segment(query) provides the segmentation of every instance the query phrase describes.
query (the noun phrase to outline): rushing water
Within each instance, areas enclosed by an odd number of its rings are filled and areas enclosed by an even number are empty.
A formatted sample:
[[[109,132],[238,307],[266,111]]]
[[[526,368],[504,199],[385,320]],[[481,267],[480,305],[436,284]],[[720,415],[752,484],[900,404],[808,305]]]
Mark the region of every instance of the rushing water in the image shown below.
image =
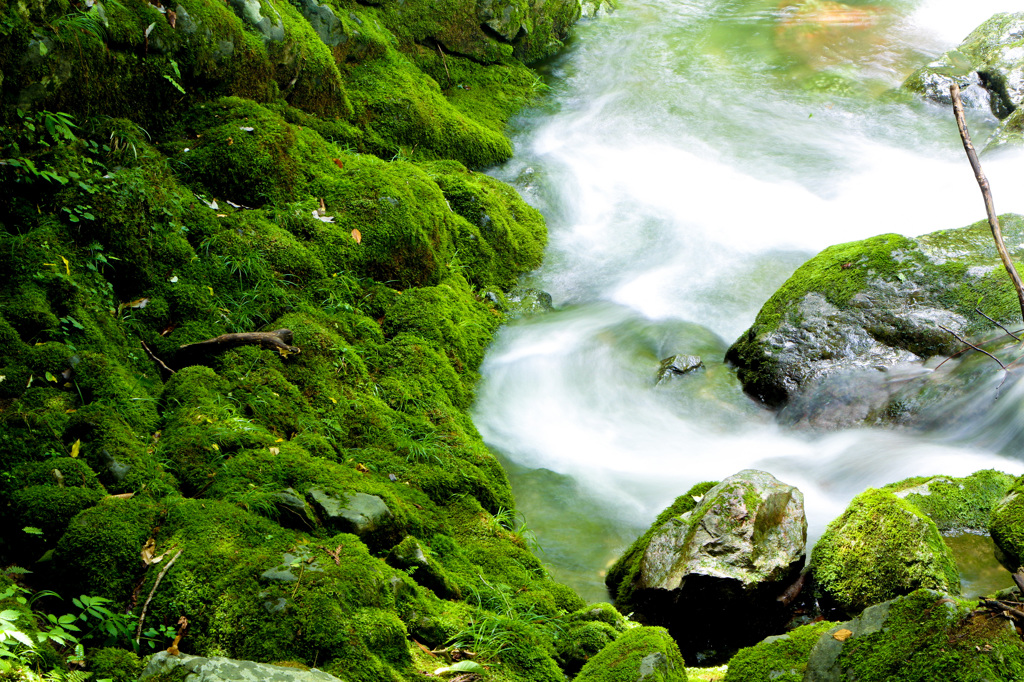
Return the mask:
[[[567,52],[546,67],[549,97],[517,121],[516,158],[495,173],[515,186],[547,216],[551,239],[544,266],[526,283],[550,292],[559,311],[510,325],[502,331],[486,358],[474,419],[489,445],[505,457],[519,506],[536,534],[554,575],[593,600],[604,600],[603,571],[669,502],[698,481],[723,478],[744,468],[765,469],[806,494],[811,540],[863,489],[922,474],[964,475],[988,467],[1021,474],[1024,460],[1011,435],[997,443],[971,437],[861,429],[822,436],[786,431],[744,394],[722,356],[730,343],[750,325],[762,304],[799,264],[827,245],[889,232],[915,235],[983,220],[985,212],[949,109],[887,95],[915,68],[953,46],[993,12],[1014,10],[1016,2],[925,0],[919,4],[894,0],[853,7],[818,1],[816,7],[772,0],[622,0],[618,12],[580,25]],[[985,161],[999,211],[1024,211],[1024,195],[1011,191],[1024,182],[1024,157],[1006,155]],[[666,385],[654,385],[660,358],[677,353],[701,355],[707,371]],[[994,127],[992,118],[976,113],[969,122],[979,144]]]

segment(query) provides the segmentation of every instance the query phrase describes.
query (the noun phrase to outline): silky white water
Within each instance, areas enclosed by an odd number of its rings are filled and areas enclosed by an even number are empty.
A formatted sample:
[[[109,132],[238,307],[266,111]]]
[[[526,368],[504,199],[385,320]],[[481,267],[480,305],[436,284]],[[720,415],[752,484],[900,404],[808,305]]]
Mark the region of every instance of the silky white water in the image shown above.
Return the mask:
[[[846,14],[817,30],[804,24],[798,5],[776,1],[624,0],[612,15],[580,24],[568,49],[545,69],[549,94],[516,122],[516,157],[494,174],[516,186],[547,217],[550,241],[544,266],[525,283],[551,293],[558,311],[506,326],[488,352],[473,419],[489,445],[506,459],[520,509],[540,542],[553,574],[593,600],[604,599],[603,571],[664,507],[696,482],[722,478],[745,468],[761,468],[800,488],[806,496],[811,543],[857,492],[914,475],[965,475],[984,467],[1024,473],[1024,457],[1011,435],[1001,439],[860,429],[822,436],[788,431],[744,394],[722,356],[772,293],[800,263],[828,245],[895,231],[910,236],[984,220],[984,206],[948,108],[887,95],[916,68],[953,46],[994,12],[1018,9],[1013,2],[933,0],[853,6],[817,3]],[[1024,156],[1014,153],[983,159],[999,211],[1024,212]],[[701,355],[707,370],[685,383],[655,387],[659,359],[678,353]],[[996,121],[981,111],[968,120],[980,148]]]

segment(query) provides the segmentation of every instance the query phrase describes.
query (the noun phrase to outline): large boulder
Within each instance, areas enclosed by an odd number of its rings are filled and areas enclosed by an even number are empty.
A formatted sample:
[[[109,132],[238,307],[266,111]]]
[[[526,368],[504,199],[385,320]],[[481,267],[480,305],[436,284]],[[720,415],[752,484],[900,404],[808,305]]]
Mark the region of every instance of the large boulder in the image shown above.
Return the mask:
[[[998,119],[1004,119],[1016,109],[1024,98],[1024,12],[996,14],[973,31],[956,49],[946,52],[934,61],[919,69],[904,82],[902,88],[922,95],[931,100],[947,105],[951,103],[949,85],[955,81],[960,87],[965,106],[981,109],[989,109]]]
[[[935,232],[915,238],[891,234],[829,247],[800,267],[762,308],[752,326],[729,349],[725,358],[736,365],[745,391],[771,406],[793,405],[789,420],[793,424],[832,427],[889,420],[902,409],[905,387],[885,378],[905,378],[908,371],[926,372],[920,368],[929,357],[948,356],[964,347],[947,329],[962,336],[980,335],[995,330],[991,322],[974,312],[976,306],[991,318],[1009,324],[1019,316],[1019,303],[996,252],[987,222],[979,222],[967,227]],[[1000,218],[1012,259],[1024,258],[1024,219],[1011,213]]]
[[[691,512],[668,518],[652,533],[629,585],[619,589],[620,606],[632,608],[643,622],[668,627],[680,643],[684,656],[704,662],[719,660],[737,647],[754,642],[781,627],[789,614],[778,598],[795,582],[805,561],[806,527],[802,492],[761,471],[744,470],[710,489]],[[735,626],[735,613],[743,613],[748,620],[741,629]]]
[[[180,654],[174,655],[162,650],[150,659],[140,679],[145,680],[153,678],[183,680],[187,682],[233,682],[241,680],[260,680],[264,682],[341,682],[338,678],[318,670],[290,667],[217,657],[209,658]]]
[[[638,627],[629,630],[603,649],[586,663],[575,678],[575,682],[685,682],[688,678],[684,661],[676,644],[665,629],[657,627]]]
[[[724,682],[799,682],[803,680],[810,653],[822,634],[836,625],[827,620],[801,626],[785,634],[769,637],[753,646],[742,649],[729,662]]]
[[[987,612],[974,611],[975,603],[958,599],[945,593],[922,589],[905,596],[870,607],[853,620],[835,625],[821,635],[807,657],[803,682],[837,682],[856,679],[860,682],[891,682],[896,680],[947,681],[987,680],[994,682],[1017,680],[1024,665],[1024,646],[1010,621]],[[729,676],[729,682],[744,682],[767,678]]]
[[[870,606],[923,587],[959,595],[959,574],[951,551],[943,540],[935,523],[915,506],[887,490],[869,489],[853,499],[843,514],[832,522],[813,549],[810,565],[822,609],[829,616],[853,615]]]

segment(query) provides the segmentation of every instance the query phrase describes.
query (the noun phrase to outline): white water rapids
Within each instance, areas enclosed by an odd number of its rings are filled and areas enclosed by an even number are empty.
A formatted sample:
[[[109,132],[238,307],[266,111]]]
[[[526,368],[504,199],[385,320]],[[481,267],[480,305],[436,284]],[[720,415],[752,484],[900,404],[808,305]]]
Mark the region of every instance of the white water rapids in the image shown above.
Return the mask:
[[[516,158],[493,173],[515,186],[547,216],[550,238],[545,264],[525,282],[552,294],[557,311],[505,327],[486,356],[474,419],[488,444],[505,458],[519,506],[539,540],[552,573],[592,600],[605,600],[602,575],[608,564],[677,496],[699,481],[720,479],[745,468],[763,468],[806,495],[811,543],[858,492],[918,474],[965,475],[985,467],[1024,473],[1022,446],[981,444],[973,437],[862,429],[814,436],[784,429],[742,393],[732,370],[722,360],[725,350],[752,322],[760,307],[798,265],[825,246],[894,231],[911,236],[984,220],[984,207],[948,108],[885,95],[915,69],[956,44],[994,12],[1019,10],[1018,2],[942,0],[861,5],[848,24],[805,31],[793,7],[773,0],[621,0],[619,9],[605,18],[580,23],[570,47],[546,68],[550,93],[516,122]],[[1024,155],[983,158],[999,212],[1024,211]],[[699,379],[667,388],[653,386],[660,358],[677,353],[700,354],[707,368]],[[969,121],[978,147],[995,126],[991,116],[976,114]]]

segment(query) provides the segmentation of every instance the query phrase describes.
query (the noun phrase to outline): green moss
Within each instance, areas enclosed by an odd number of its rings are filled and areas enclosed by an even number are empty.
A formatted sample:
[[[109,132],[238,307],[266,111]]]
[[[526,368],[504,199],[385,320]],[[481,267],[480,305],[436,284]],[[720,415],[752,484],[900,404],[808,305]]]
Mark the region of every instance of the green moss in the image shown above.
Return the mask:
[[[107,678],[117,682],[133,682],[138,679],[143,667],[139,658],[134,652],[123,649],[113,648],[102,648],[88,651],[86,657],[86,668],[91,671],[97,679]]]
[[[879,603],[922,587],[942,590],[954,594],[959,593],[959,580],[956,565],[934,522],[908,501],[897,497],[887,490],[870,489],[854,498],[844,513],[832,522],[813,549],[810,564],[816,583],[827,608],[835,608],[839,613],[854,614],[872,604]]]
[[[663,682],[686,682],[687,676],[684,662],[675,643],[664,628],[650,627],[637,627],[627,631],[589,660],[574,680],[581,682],[632,682],[639,679]]]
[[[984,532],[988,529],[993,509],[1003,499],[1015,480],[1007,474],[993,470],[983,470],[964,478],[930,477],[915,477],[883,487],[912,503],[933,520],[941,532],[971,530]]]
[[[140,552],[155,524],[156,510],[148,504],[132,499],[109,499],[81,512],[71,520],[66,531],[57,544],[53,559],[62,579],[62,589],[69,593],[102,596],[119,602],[128,598],[144,571],[144,566],[140,559]]]
[[[1019,566],[1024,565],[1024,494],[1024,477],[1020,477],[1012,485],[1005,496],[998,503],[992,513],[989,531],[1001,553],[1000,560],[1010,571],[1016,571]]]
[[[965,681],[996,680],[1009,682],[1024,675],[1024,648],[1019,637],[1004,619],[973,613],[974,603],[951,598],[934,592],[920,590],[892,604],[883,630],[866,636],[852,638],[846,642],[836,662],[852,678],[866,682],[883,681],[901,682],[938,680]]]
[[[699,499],[709,490],[715,486],[718,482],[703,482],[697,484],[684,494],[680,496],[666,509],[662,511],[646,532],[635,541],[619,558],[609,570],[606,579],[606,583],[610,591],[615,594],[616,602],[621,608],[629,608],[634,582],[639,571],[643,555],[656,531],[670,519],[692,511],[696,508]]]
[[[800,626],[783,636],[770,638],[756,645],[741,650],[729,660],[728,668],[725,678],[726,682],[801,682],[804,678],[804,672],[812,648],[822,634],[836,624],[827,620]]]

